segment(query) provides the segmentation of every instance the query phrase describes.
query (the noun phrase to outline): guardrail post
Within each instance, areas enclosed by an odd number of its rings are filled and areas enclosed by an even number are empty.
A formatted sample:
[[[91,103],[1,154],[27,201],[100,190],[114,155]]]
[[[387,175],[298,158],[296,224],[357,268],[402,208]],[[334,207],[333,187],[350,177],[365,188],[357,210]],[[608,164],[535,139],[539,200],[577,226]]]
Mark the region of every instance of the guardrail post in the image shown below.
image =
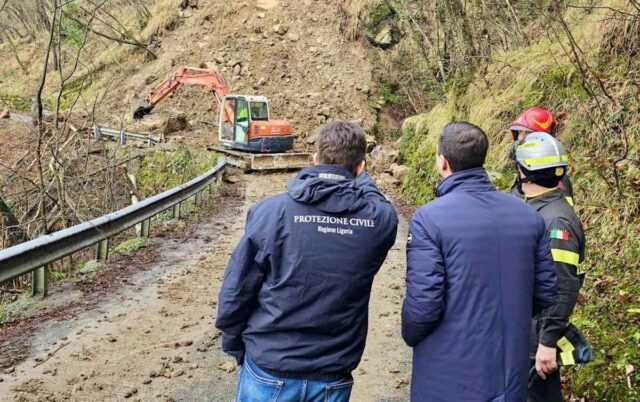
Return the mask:
[[[100,129],[97,125],[94,124],[92,128],[94,138],[99,139],[101,138],[101,134]]]
[[[48,293],[48,266],[44,266],[36,269],[32,272],[32,296],[41,295],[42,297],[46,297]]]
[[[194,200],[195,206],[199,206],[201,204],[202,198],[202,192],[197,192],[194,198]]]
[[[121,130],[120,133],[120,141],[119,139],[120,145],[125,145],[126,143],[126,135],[125,130]]]
[[[151,219],[150,218],[143,221],[142,220],[141,231],[141,237],[146,238],[150,237],[149,236]]]
[[[106,261],[108,257],[108,252],[109,242],[108,238],[103,240],[99,241],[96,246],[96,260],[101,262],[105,262]]]
[[[180,207],[181,203],[178,203],[173,206],[173,218],[176,219],[180,219]]]

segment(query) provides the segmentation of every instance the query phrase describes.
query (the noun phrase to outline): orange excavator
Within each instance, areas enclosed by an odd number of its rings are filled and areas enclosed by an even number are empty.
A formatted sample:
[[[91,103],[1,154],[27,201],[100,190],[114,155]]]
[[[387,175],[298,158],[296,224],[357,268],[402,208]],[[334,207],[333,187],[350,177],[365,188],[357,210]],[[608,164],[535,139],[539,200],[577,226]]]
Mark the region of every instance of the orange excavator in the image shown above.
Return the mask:
[[[287,121],[270,119],[268,99],[263,96],[230,94],[231,90],[223,76],[215,70],[186,67],[179,67],[177,71],[150,91],[146,97],[143,105],[138,107],[134,112],[134,119],[141,119],[152,111],[156,104],[182,85],[199,85],[208,88],[218,103],[219,115],[218,123],[219,129],[219,141],[222,146],[232,149],[254,153],[282,153],[292,149],[294,138],[292,134],[291,124]]]

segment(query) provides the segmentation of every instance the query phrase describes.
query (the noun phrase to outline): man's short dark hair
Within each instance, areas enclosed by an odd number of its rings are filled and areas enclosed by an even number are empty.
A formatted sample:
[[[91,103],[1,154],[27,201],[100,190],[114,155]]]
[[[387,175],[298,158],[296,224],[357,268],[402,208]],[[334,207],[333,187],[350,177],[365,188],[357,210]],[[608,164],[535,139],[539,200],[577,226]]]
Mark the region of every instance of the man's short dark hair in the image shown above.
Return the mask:
[[[488,138],[481,128],[467,122],[451,122],[444,127],[438,141],[438,154],[443,156],[448,160],[451,171],[456,172],[473,168],[482,167],[485,161],[489,145]]]
[[[318,131],[316,141],[316,149],[319,162],[323,164],[327,164],[338,165],[346,168],[353,173],[358,166],[365,158],[367,144],[365,133],[357,124],[345,121],[335,121],[327,124]]]

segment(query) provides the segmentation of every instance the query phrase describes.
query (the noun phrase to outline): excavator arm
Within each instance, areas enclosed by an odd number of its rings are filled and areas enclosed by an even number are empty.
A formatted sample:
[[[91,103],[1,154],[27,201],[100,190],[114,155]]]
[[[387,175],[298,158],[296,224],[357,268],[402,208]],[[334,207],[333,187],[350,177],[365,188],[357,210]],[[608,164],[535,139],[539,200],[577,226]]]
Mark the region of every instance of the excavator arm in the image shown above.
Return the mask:
[[[156,104],[162,100],[181,85],[200,85],[209,88],[219,104],[222,98],[232,91],[223,76],[216,71],[208,69],[203,69],[187,67],[180,67],[177,71],[150,91],[146,98],[144,104],[138,107],[134,112],[134,119],[142,119],[145,115],[149,114]],[[233,117],[233,110],[228,111]]]

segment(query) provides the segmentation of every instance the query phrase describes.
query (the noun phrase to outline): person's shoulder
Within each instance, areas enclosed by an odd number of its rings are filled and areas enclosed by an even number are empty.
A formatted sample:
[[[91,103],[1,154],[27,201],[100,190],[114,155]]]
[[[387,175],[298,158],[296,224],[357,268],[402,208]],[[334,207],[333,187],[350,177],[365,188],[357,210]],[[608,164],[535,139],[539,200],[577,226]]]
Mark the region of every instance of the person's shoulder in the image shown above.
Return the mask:
[[[269,197],[256,203],[250,209],[250,213],[258,215],[267,215],[274,214],[275,211],[285,208],[288,202],[292,201],[288,194],[284,192]]]

